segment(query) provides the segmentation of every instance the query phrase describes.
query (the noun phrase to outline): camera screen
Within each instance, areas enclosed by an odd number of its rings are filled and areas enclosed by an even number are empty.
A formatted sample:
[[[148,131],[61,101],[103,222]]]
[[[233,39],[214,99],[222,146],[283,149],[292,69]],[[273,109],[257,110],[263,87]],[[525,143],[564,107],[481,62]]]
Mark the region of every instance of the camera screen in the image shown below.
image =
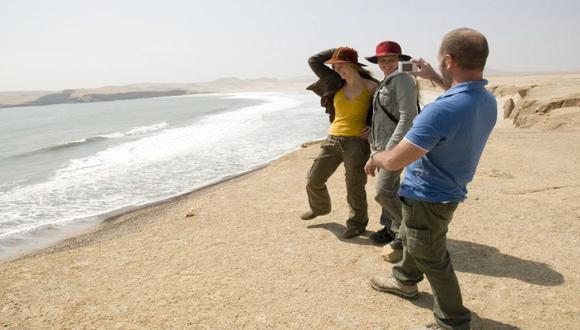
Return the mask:
[[[410,63],[404,63],[406,64],[402,64],[402,71],[412,71],[413,69],[413,65]]]

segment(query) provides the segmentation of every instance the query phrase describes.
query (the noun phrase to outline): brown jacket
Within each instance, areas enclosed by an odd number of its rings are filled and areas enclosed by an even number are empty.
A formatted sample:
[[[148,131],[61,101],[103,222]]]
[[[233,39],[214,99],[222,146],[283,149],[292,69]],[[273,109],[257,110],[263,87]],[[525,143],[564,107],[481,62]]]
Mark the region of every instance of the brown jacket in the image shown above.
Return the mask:
[[[318,76],[319,80],[305,88],[312,91],[321,97],[321,106],[326,108],[325,112],[329,115],[329,121],[332,123],[335,117],[334,98],[335,93],[344,85],[344,81],[339,74],[324,64],[324,62],[330,59],[335,49],[328,49],[312,56],[308,59],[308,63],[313,72]],[[366,122],[369,127],[372,119],[372,101],[367,116]],[[378,81],[370,76],[369,77],[363,76],[366,79],[372,80],[378,83]]]

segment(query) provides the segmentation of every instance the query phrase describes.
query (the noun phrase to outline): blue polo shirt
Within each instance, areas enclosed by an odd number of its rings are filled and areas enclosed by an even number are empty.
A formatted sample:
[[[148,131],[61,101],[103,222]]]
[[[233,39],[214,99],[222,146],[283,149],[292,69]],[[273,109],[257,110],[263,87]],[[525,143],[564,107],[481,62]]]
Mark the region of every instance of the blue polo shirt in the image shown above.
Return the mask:
[[[424,108],[420,115],[415,118],[413,126],[403,139],[428,152],[424,156],[406,167],[405,174],[399,193],[401,197],[431,202],[462,202],[467,196],[467,184],[472,180],[485,145],[497,119],[497,105],[494,96],[484,88],[486,80],[464,82],[450,89]]]

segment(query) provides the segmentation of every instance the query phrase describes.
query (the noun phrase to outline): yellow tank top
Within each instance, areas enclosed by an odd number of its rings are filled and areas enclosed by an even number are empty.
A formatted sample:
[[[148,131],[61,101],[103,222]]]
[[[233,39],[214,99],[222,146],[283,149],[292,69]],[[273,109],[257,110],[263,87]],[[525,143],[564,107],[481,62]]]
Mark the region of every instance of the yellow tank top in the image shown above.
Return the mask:
[[[359,95],[352,99],[348,99],[344,94],[343,88],[339,89],[334,96],[335,117],[329,129],[329,134],[336,136],[346,136],[350,137],[354,136],[358,136],[362,133],[366,126],[366,119],[372,99],[372,95],[364,86],[363,89]]]

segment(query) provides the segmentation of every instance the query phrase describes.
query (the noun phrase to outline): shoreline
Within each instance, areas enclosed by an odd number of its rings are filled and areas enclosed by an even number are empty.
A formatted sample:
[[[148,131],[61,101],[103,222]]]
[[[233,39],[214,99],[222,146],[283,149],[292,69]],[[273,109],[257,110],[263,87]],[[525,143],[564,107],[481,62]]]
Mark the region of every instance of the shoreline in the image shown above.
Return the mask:
[[[0,250],[0,265],[20,259],[57,251],[60,246],[76,245],[76,240],[83,240],[83,236],[97,236],[99,231],[106,230],[107,223],[113,223],[117,219],[138,211],[163,204],[170,204],[197,192],[229,181],[269,166],[276,161],[305,147],[320,143],[324,138],[304,142],[298,147],[246,170],[223,177],[171,196],[139,205],[130,205],[91,216],[71,220],[61,223],[44,225],[28,231],[13,234],[4,240],[15,242],[4,247],[4,251]],[[425,104],[429,103],[439,95],[440,91],[429,89],[424,89],[421,94]],[[190,97],[204,94],[187,94],[189,95],[171,96],[166,97]],[[217,93],[226,95],[240,93]],[[268,90],[260,93],[270,93]],[[303,91],[293,91],[302,93]]]
[[[151,211],[157,208],[165,208],[182,200],[210,192],[214,189],[216,189],[234,182],[238,179],[244,178],[268,166],[268,164],[264,165],[223,179],[180,194],[156,201],[133,207],[126,207],[116,211],[108,212],[99,216],[100,220],[95,220],[93,224],[84,231],[74,232],[64,238],[58,238],[50,243],[46,246],[38,248],[33,248],[11,259],[0,259],[0,266],[3,264],[53,253],[90,244],[107,235],[116,236],[114,232],[123,226],[132,226],[134,230],[145,225],[145,222],[136,221],[132,215]]]
[[[10,237],[5,239],[17,241],[18,246],[12,247],[6,255],[0,253],[0,265],[26,258],[56,252],[71,246],[75,246],[82,242],[89,245],[91,240],[99,236],[100,231],[106,232],[119,224],[118,219],[143,211],[160,206],[171,204],[198,194],[203,194],[212,189],[252,174],[265,168],[280,159],[310,145],[318,143],[324,139],[316,139],[304,143],[300,146],[267,161],[240,172],[225,176],[177,194],[153,201],[138,205],[128,206],[80,219],[75,219],[62,223],[44,225],[22,233],[16,233],[12,236],[21,236],[16,238]]]

